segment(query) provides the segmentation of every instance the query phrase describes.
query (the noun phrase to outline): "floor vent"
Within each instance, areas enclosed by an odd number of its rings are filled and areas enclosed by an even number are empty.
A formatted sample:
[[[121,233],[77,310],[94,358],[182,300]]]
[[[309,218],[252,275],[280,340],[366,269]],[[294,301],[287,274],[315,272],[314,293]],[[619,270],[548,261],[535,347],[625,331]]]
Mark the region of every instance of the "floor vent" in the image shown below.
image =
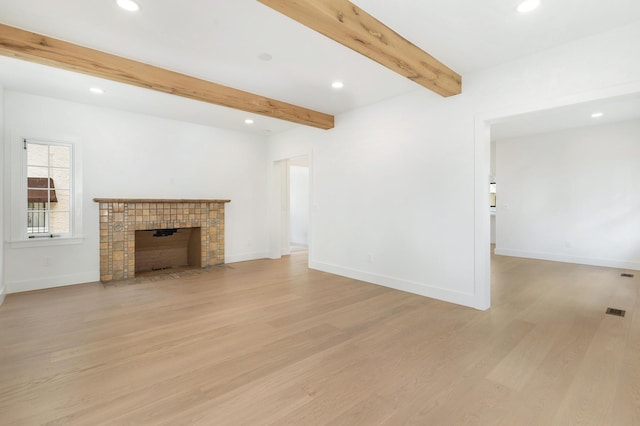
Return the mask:
[[[621,277],[633,278],[634,276],[634,274],[626,273],[621,273]]]
[[[607,308],[606,313],[607,314],[614,315],[622,317],[624,317],[626,312],[627,311],[619,309],[611,308]]]

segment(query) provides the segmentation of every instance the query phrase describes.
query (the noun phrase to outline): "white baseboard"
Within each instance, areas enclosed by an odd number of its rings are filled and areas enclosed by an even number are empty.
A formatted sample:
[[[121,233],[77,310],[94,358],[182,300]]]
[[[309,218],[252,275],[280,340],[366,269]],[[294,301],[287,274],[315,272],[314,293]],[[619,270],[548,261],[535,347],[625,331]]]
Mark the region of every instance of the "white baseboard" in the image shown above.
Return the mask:
[[[640,270],[640,262],[626,261],[611,259],[590,258],[586,257],[574,256],[564,254],[537,252],[531,252],[523,250],[513,249],[499,248],[495,247],[495,255],[500,255],[551,261],[589,265],[607,267],[619,269],[623,269]]]
[[[477,309],[481,309],[481,302],[478,297],[472,294],[455,291],[439,287],[388,276],[373,274],[368,272],[317,261],[310,261],[309,266],[310,268],[371,283],[431,298],[465,306]]]
[[[252,253],[247,253],[231,255],[225,255],[225,263],[232,263],[245,261],[252,260],[269,258],[269,253],[265,252],[254,252]]]
[[[26,280],[22,281],[6,282],[7,294],[50,288],[87,283],[99,281],[99,272],[87,272],[77,274],[49,277],[44,279]]]

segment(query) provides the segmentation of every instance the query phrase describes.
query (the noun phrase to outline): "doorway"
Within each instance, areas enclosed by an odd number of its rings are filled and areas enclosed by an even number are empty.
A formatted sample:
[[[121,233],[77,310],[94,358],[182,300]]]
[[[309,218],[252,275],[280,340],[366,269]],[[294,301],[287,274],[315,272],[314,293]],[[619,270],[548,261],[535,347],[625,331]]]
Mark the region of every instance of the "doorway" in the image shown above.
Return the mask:
[[[311,193],[311,164],[310,155],[305,154],[273,162],[271,209],[270,258],[274,259],[294,253],[309,252],[311,245],[310,237],[311,221],[310,207]]]
[[[491,240],[491,212],[487,199],[491,183],[496,182],[500,185],[506,184],[500,178],[500,170],[491,168],[492,147],[491,142],[498,130],[512,132],[529,126],[540,132],[542,122],[539,118],[544,115],[549,126],[566,126],[568,122],[566,113],[575,110],[591,110],[593,106],[604,102],[610,104],[640,97],[640,86],[634,84],[623,87],[612,88],[605,93],[601,92],[580,95],[570,99],[564,99],[550,102],[546,105],[499,111],[476,118],[475,189],[475,285],[474,295],[477,309],[489,309],[491,302],[491,264],[490,260]],[[501,198],[499,192],[497,196],[496,225],[500,219]],[[547,132],[557,129],[549,127],[544,129]],[[499,243],[500,235],[496,235],[497,241]],[[591,119],[591,114],[586,118]]]

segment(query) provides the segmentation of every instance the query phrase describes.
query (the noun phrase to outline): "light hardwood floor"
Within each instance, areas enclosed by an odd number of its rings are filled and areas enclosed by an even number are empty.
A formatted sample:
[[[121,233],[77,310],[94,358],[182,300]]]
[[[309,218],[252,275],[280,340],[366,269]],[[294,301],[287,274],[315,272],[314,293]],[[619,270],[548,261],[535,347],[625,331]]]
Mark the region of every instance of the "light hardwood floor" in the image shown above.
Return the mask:
[[[639,278],[620,278],[620,270],[495,256],[493,260],[493,308],[483,312],[307,269],[304,252],[286,258],[238,263],[184,278],[119,287],[91,284],[9,295],[0,310],[0,425],[70,424],[345,425],[457,425],[461,424],[544,425],[640,425],[640,347]],[[603,314],[608,306],[627,310],[625,318]]]

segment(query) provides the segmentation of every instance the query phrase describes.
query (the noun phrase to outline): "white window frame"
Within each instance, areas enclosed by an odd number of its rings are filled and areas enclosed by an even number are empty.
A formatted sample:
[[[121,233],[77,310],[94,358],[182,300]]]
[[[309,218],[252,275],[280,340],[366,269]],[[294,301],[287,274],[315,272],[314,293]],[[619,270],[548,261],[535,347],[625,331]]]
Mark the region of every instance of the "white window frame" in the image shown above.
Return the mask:
[[[27,144],[39,145],[47,147],[47,180],[51,179],[50,173],[52,166],[50,163],[50,147],[63,147],[69,149],[70,161],[68,168],[70,174],[69,193],[69,208],[68,212],[69,226],[69,231],[65,233],[52,233],[50,227],[52,207],[48,201],[49,208],[46,208],[44,213],[45,219],[45,228],[44,232],[29,232],[28,219],[25,229],[26,237],[30,239],[43,238],[70,238],[73,234],[73,206],[74,202],[73,197],[74,186],[73,177],[74,177],[73,144],[39,140],[25,138],[23,141],[25,188],[27,199],[25,214],[28,218],[28,166],[29,168]]]
[[[11,247],[18,248],[22,247],[77,244],[81,243],[83,239],[82,228],[82,169],[80,159],[80,144],[75,141],[33,137],[17,137],[12,145],[10,156],[11,160],[11,175],[10,179],[11,207],[9,233],[10,237],[9,242]],[[26,142],[59,146],[68,146],[71,150],[70,204],[69,208],[70,232],[62,234],[55,234],[57,237],[41,238],[30,238],[28,231],[27,209],[28,203],[27,178],[27,159]]]

